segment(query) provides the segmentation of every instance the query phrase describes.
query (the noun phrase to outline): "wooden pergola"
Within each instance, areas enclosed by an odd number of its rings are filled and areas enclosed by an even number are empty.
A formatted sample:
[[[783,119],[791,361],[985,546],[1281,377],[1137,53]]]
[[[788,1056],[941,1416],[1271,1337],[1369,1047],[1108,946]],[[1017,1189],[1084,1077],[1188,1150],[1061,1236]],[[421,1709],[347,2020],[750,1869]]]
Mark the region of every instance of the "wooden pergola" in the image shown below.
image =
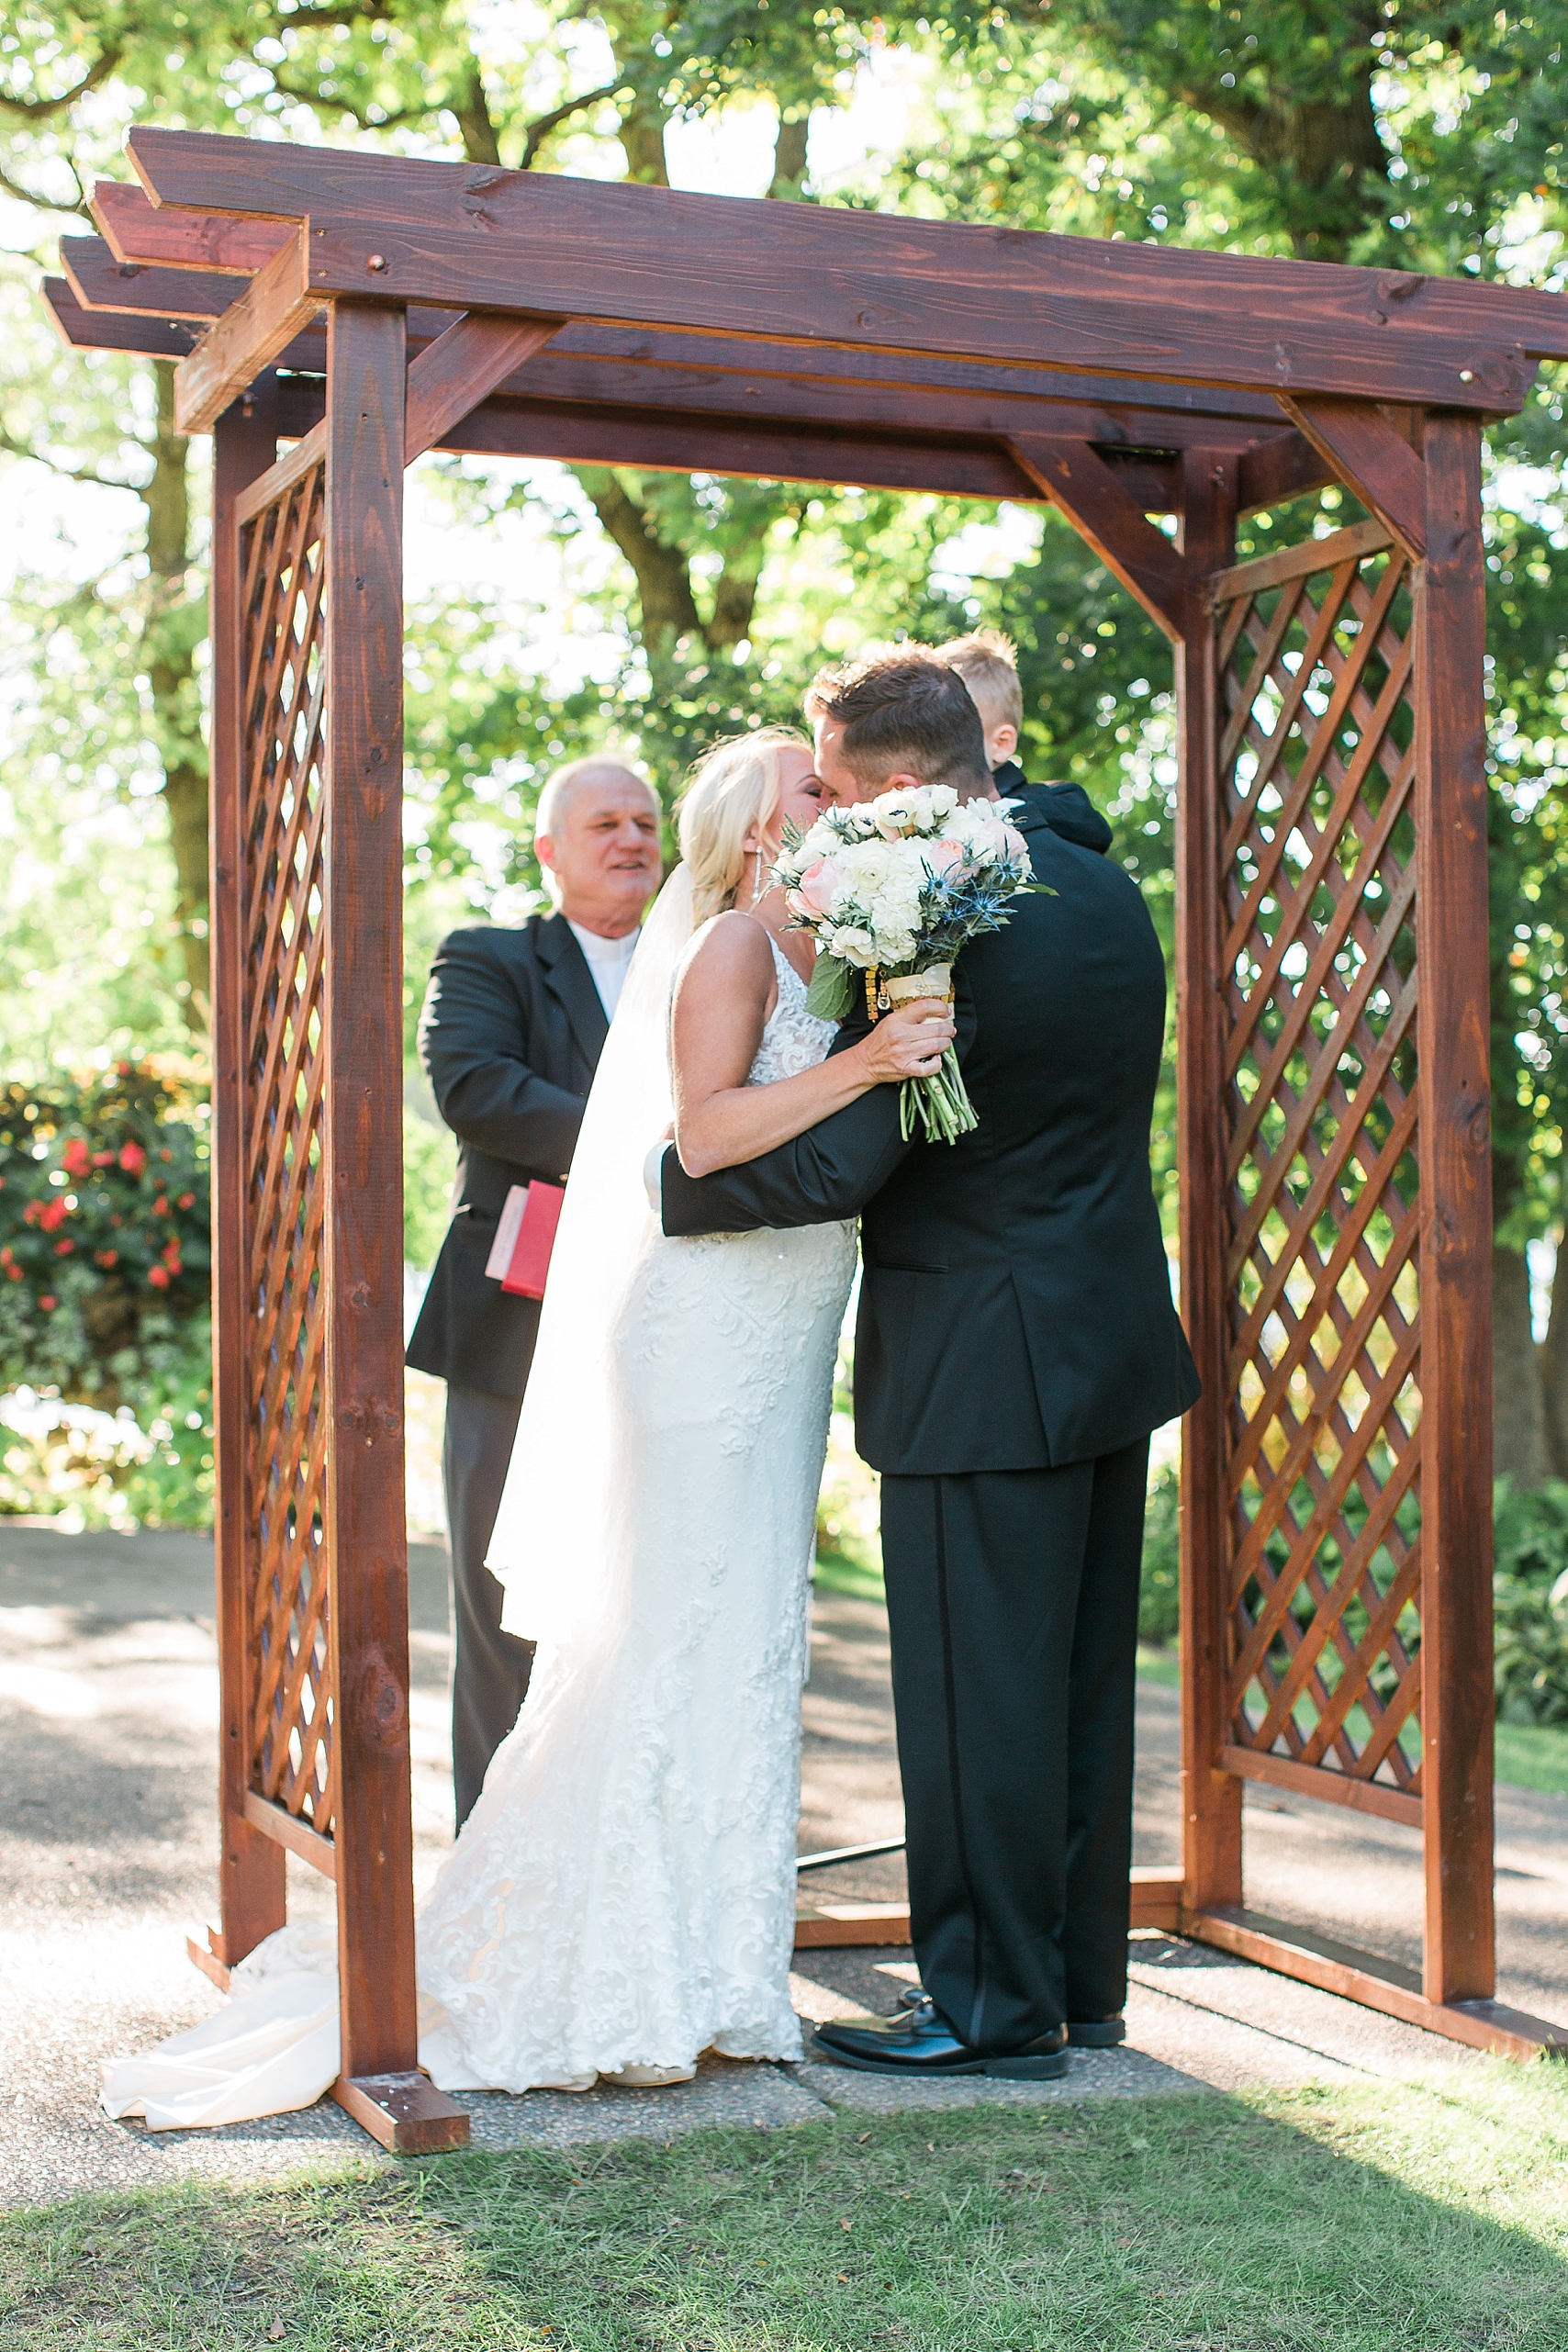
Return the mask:
[[[46,296],[70,343],[175,358],[178,425],[214,436],[212,860],[222,1910],[202,1963],[219,1975],[284,1921],[286,1851],[334,1878],[339,1904],[343,2104],[388,2145],[456,2145],[467,2119],[416,2072],[402,1420],[400,979],[403,470],[431,448],[1048,502],[1063,513],[1172,642],[1178,702],[1177,944],[1182,1308],[1205,1391],[1183,1428],[1182,1870],[1135,1873],[1134,1921],[1220,1947],[1457,2040],[1517,2056],[1568,2044],[1568,2033],[1495,2003],[1492,1877],[1490,1201],[1482,429],[1522,406],[1540,359],[1568,357],[1568,303],[1529,289],[646,189],[227,137],[138,130],[128,144],[138,182],[98,185],[99,238],[71,238]],[[1427,1863],[1421,1974],[1245,1905],[1241,1798],[1249,1779],[1419,1828]],[[1236,519],[1339,480],[1372,519],[1237,566]],[[801,1935],[880,1941],[907,1928],[823,1910]]]

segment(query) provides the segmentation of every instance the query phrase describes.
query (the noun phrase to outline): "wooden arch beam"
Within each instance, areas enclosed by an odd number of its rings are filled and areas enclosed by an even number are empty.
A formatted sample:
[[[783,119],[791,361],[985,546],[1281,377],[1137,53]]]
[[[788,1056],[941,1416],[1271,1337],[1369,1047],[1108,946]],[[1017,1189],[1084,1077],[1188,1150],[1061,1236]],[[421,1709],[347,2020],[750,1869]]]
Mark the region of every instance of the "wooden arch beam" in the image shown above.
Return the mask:
[[[521,366],[550,340],[561,321],[529,321],[501,315],[464,316],[419,353],[408,367],[405,465],[442,440],[508,376]]]
[[[1174,644],[1182,639],[1186,595],[1186,570],[1173,544],[1153,525],[1113,469],[1087,442],[1045,435],[1010,435],[1008,444],[1018,463]]]
[[[1426,479],[1424,464],[1394,425],[1372,402],[1313,396],[1282,397],[1280,405],[1294,423],[1376,517],[1385,524],[1415,562],[1426,555]]]

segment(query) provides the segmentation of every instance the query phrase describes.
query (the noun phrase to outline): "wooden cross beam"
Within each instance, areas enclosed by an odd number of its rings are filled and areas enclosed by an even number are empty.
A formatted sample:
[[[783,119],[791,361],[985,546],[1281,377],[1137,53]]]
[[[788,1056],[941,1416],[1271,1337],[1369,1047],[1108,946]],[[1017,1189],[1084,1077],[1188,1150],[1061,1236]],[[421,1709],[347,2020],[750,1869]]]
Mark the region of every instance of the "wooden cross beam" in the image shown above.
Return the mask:
[[[760,380],[591,357],[566,346],[608,331],[571,328],[429,440],[419,427],[420,447],[741,477],[810,481],[998,500],[1033,501],[1039,487],[1008,453],[1003,441],[1017,414],[1051,416],[1058,436],[1093,442],[1121,488],[1143,511],[1181,511],[1181,470],[1176,456],[1149,452],[1124,436],[1155,429],[1135,412],[1064,403],[965,400],[915,389],[886,389],[781,377]],[[128,350],[180,360],[193,349],[198,322],[83,308],[65,281],[49,278],[42,290],[62,339],[77,347]],[[1337,476],[1298,433],[1281,427],[1240,457],[1243,505],[1275,505]],[[304,373],[280,382],[280,433],[292,440],[314,429],[324,413],[325,332],[313,324],[276,355],[276,364]],[[410,365],[456,322],[451,311],[420,308],[409,312]],[[1216,431],[1216,420],[1182,415],[1159,422],[1159,439]],[[613,339],[622,350],[639,339],[621,335]],[[176,274],[148,271],[161,282]]]
[[[1420,562],[1426,554],[1426,486],[1422,461],[1393,422],[1370,403],[1313,398],[1281,401],[1305,436],[1362,500],[1389,528],[1413,559]]]
[[[1086,443],[1040,435],[1014,435],[1009,443],[1019,463],[1048,499],[1061,510],[1084,539],[1173,643],[1180,643],[1184,633],[1187,582],[1182,557],[1164,534],[1155,528],[1104,460]]]
[[[1115,420],[1094,428],[1067,420],[1061,430],[1139,446],[1237,445],[1279,435],[1281,411],[1271,395],[1236,388],[1100,376],[1050,367],[881,352],[610,327],[584,322],[568,325],[555,337],[551,354],[688,373],[810,379],[813,386],[895,392],[944,390],[969,398],[1092,406]],[[118,189],[132,205],[115,204],[115,240],[69,240],[68,274],[89,307],[110,307],[124,313],[183,316],[197,313],[197,299],[182,288],[180,273],[198,274],[208,316],[219,316],[244,290],[240,279],[178,254],[167,226],[173,221],[194,232],[196,218],[156,209],[139,189]],[[416,305],[410,312],[409,341],[443,330],[463,313],[458,308]],[[267,259],[286,230],[278,223],[262,223],[269,241]],[[101,211],[113,184],[99,183],[94,200]],[[141,265],[144,274],[134,282],[122,275],[126,265]],[[212,230],[247,225],[210,216]],[[190,251],[204,252],[213,240],[191,241]]]
[[[175,424],[184,434],[210,431],[218,417],[314,317],[319,305],[307,285],[304,264],[305,232],[301,227],[252,280],[244,295],[215,322],[191,354],[175,370]]]
[[[1540,292],[1361,269],[1209,253],[734,199],[202,134],[134,130],[127,151],[154,205],[308,221],[307,281],[317,296],[381,294],[402,299],[876,350],[988,356],[1078,370],[1500,412],[1521,407],[1539,357],[1568,357],[1568,303]]]

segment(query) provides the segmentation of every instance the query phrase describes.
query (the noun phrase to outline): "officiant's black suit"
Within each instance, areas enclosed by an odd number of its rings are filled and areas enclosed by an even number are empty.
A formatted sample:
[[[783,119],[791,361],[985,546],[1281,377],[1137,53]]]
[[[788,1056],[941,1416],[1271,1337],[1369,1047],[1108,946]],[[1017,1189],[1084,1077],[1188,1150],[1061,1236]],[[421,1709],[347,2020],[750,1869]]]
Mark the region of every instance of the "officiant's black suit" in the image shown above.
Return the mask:
[[[538,1329],[540,1303],[506,1294],[484,1271],[509,1189],[534,1179],[560,1183],[568,1169],[609,1024],[588,965],[564,916],[534,916],[521,927],[478,926],[455,931],[442,943],[431,969],[418,1046],[442,1118],[460,1142],[451,1219],[408,1350],[409,1363],[449,1383],[443,1463],[454,1583],[454,1658],[453,1738],[457,1823],[461,1827],[479,1793],[490,1758],[515,1721],[527,1687],[533,1648],[500,1630],[501,1588],[483,1566],[506,1476]]]
[[[1165,1016],[1163,958],[1138,890],[1119,865],[1053,830],[1045,808],[1027,801],[1015,816],[1045,893],[1014,901],[1007,928],[967,946],[956,967],[958,1047],[980,1126],[954,1147],[900,1140],[897,1089],[881,1085],[799,1139],[745,1166],[694,1181],[666,1153],[663,1224],[671,1236],[816,1223],[861,1212],[864,1266],[855,1360],[857,1444],[883,1477],[883,1541],[901,1767],[905,1792],[912,1929],[925,1988],[959,2039],[987,2052],[1015,2051],[1064,2021],[1113,2015],[1125,2001],[1137,1613],[1148,1433],[1195,1400],[1199,1381],[1174,1309],[1148,1160]],[[835,1051],[863,1032],[864,1015],[846,1025]]]

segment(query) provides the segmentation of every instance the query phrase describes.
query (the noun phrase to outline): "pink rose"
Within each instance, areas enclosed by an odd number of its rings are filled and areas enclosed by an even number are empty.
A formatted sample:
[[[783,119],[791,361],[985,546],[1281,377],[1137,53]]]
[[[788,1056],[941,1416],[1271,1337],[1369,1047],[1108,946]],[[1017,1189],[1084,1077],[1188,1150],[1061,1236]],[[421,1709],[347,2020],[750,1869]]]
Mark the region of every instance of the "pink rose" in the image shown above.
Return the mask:
[[[832,913],[834,898],[844,886],[844,876],[832,859],[824,857],[807,868],[795,890],[790,893],[790,902],[795,911],[817,918],[826,917]]]
[[[1026,868],[1030,863],[1027,841],[1019,830],[1010,823],[1003,823],[1002,830],[1007,856],[1011,861],[1023,864]]]
[[[927,868],[935,879],[944,879],[965,862],[965,852],[962,846],[946,837],[922,845],[922,853]]]

